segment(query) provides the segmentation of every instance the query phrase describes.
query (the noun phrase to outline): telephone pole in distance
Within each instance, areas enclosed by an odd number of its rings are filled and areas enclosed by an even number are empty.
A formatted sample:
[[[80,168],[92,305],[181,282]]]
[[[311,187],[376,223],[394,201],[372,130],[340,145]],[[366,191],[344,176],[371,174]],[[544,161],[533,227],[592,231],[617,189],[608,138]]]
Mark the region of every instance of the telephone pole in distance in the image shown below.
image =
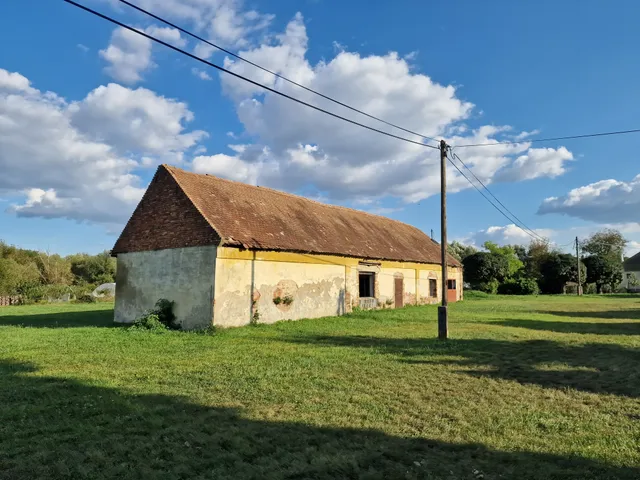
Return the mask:
[[[579,250],[579,241],[577,235],[575,241],[576,248],[577,270],[577,277],[578,281],[577,290],[577,295],[579,296],[582,294],[581,289],[581,282],[582,284],[581,277],[580,263]]]

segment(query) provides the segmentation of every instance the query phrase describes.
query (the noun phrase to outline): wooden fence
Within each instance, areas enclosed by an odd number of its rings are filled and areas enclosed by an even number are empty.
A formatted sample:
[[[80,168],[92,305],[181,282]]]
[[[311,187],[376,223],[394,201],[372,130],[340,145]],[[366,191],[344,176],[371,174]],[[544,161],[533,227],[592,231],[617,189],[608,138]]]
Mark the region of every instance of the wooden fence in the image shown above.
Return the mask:
[[[15,305],[19,304],[21,299],[20,296],[15,295],[17,296],[0,296],[0,307],[5,306]]]

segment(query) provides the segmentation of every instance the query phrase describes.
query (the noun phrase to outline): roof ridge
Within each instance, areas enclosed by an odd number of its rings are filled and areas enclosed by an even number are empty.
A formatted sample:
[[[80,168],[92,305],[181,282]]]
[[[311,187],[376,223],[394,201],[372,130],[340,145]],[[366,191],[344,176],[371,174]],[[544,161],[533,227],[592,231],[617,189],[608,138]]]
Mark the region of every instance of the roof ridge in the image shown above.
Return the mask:
[[[418,230],[426,235],[426,232],[424,232],[417,227],[408,223],[388,217],[349,207],[320,202],[320,201],[303,196],[286,192],[269,187],[248,184],[243,182],[228,179],[214,175],[208,174],[204,174],[188,171],[181,168],[166,164],[162,164],[162,166],[172,169],[178,170],[183,173],[198,176],[205,176],[212,177],[218,180],[235,184],[267,190],[281,195],[309,201],[323,206],[328,207],[355,212],[367,215],[374,217],[397,222]]]

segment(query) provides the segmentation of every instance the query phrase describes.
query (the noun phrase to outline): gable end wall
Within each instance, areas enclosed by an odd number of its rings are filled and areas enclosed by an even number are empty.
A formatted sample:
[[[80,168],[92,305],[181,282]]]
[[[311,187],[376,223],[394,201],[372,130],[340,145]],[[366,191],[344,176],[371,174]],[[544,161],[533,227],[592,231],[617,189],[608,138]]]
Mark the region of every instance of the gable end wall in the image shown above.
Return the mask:
[[[171,175],[165,168],[159,168],[141,201],[134,212],[111,252],[115,255],[121,253],[213,245],[219,245],[220,239],[215,231],[203,217]]]

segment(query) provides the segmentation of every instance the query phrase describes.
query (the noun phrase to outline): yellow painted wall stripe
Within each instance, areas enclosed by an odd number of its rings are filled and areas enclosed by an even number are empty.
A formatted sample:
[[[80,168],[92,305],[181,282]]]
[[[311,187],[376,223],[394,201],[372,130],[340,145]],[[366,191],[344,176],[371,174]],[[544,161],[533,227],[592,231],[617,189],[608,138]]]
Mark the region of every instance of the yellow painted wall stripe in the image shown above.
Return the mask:
[[[357,267],[360,261],[369,261],[380,264],[381,268],[390,269],[408,269],[432,271],[439,271],[441,267],[440,264],[426,264],[411,262],[384,261],[375,261],[364,259],[361,260],[357,258],[315,254],[307,254],[276,251],[264,251],[242,250],[230,247],[219,247],[217,250],[217,258],[235,260],[247,260],[266,261],[296,263],[323,264],[329,264],[343,266]],[[459,267],[447,267],[449,271],[456,272]]]

